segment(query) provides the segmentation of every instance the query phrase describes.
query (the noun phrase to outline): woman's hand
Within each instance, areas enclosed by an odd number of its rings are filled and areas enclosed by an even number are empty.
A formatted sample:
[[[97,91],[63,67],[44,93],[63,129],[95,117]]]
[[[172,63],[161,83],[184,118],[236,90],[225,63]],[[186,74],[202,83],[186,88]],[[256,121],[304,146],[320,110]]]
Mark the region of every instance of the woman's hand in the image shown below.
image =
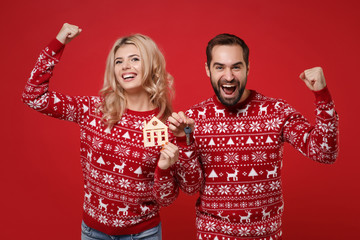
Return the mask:
[[[179,154],[179,150],[177,146],[171,143],[166,143],[160,151],[161,151],[160,158],[158,162],[158,167],[164,170],[168,169],[170,167],[178,160]]]

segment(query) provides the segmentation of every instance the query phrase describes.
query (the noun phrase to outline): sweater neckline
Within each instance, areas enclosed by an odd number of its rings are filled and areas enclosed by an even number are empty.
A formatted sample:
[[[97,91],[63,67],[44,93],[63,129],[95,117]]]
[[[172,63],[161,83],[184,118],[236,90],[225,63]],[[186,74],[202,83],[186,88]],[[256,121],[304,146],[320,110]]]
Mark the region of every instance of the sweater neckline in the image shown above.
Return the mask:
[[[213,101],[217,106],[225,108],[229,110],[230,111],[236,111],[245,107],[249,102],[253,100],[256,94],[256,91],[254,90],[248,90],[250,91],[250,95],[242,102],[235,104],[237,105],[230,106],[226,106],[221,103],[218,99],[216,95],[215,95],[212,97]]]
[[[156,109],[145,111],[138,111],[127,109],[126,108],[125,113],[133,115],[142,116],[147,117],[145,116],[153,115],[157,115],[159,113],[159,109],[158,108],[154,108]]]

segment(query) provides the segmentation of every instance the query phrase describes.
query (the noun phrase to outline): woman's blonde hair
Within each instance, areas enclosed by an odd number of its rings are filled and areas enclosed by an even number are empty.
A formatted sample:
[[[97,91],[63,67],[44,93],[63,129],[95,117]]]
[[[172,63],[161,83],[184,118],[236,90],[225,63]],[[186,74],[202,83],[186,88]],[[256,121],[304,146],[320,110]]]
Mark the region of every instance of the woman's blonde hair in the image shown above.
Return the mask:
[[[99,109],[103,114],[102,118],[103,122],[111,128],[120,120],[127,106],[127,101],[124,92],[124,90],[116,79],[114,70],[115,60],[115,52],[122,46],[128,44],[132,44],[136,46],[140,53],[140,57],[142,62],[142,70],[143,74],[142,85],[145,90],[149,95],[150,102],[159,109],[158,118],[165,122],[168,116],[170,116],[172,112],[172,107],[171,102],[173,95],[172,85],[173,83],[173,78],[166,70],[166,63],[163,55],[153,40],[144,35],[138,34],[128,36],[118,39],[114,44],[109,54],[107,59],[103,87],[100,92],[103,99]]]

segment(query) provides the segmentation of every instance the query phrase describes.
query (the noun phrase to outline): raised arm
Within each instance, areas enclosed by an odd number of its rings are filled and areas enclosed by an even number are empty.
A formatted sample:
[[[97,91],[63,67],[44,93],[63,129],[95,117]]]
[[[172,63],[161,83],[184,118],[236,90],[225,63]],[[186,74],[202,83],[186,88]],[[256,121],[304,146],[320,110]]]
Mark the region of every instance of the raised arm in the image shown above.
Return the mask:
[[[338,116],[335,110],[335,107],[328,89],[326,83],[323,71],[320,67],[317,67],[306,70],[300,74],[300,78],[304,81],[308,88],[314,92],[316,109],[315,113],[316,117],[314,127],[299,113],[295,111],[289,115],[283,129],[283,134],[284,140],[288,142],[305,155],[314,160],[323,163],[334,163],[338,155]]]
[[[65,23],[57,35],[56,39],[52,40],[48,46],[44,49],[43,49],[27,82],[22,97],[22,101],[33,109],[53,117],[71,121],[78,121],[82,106],[79,102],[81,97],[70,97],[54,91],[49,91],[49,81],[52,76],[54,67],[59,61],[64,50],[64,46],[77,36],[82,31],[78,27]]]

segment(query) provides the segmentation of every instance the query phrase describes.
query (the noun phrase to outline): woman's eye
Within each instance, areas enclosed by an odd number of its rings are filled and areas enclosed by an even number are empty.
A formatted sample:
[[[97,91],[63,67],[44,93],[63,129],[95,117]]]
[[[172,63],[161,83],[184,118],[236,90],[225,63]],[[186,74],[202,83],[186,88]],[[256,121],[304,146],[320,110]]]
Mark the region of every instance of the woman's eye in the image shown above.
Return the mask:
[[[135,62],[136,61],[140,61],[140,59],[138,58],[132,58],[131,60]]]
[[[121,64],[123,62],[119,60],[117,60],[116,62],[115,60],[115,64]]]

